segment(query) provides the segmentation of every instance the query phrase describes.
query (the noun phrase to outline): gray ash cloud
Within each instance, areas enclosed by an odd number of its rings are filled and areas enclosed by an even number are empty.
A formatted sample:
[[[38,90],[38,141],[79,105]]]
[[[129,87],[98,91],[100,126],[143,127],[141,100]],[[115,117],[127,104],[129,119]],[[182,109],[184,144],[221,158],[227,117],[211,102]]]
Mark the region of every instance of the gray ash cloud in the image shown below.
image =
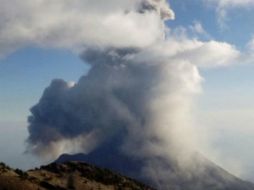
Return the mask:
[[[128,126],[136,126],[141,129],[145,127],[146,118],[149,117],[149,111],[147,107],[147,102],[150,97],[150,92],[153,86],[159,80],[157,79],[158,73],[157,68],[153,66],[141,65],[136,65],[125,59],[129,55],[134,51],[133,49],[117,50],[110,49],[102,52],[93,50],[89,50],[82,55],[82,58],[89,62],[93,66],[86,76],[81,77],[77,84],[71,86],[66,82],[60,79],[52,81],[51,85],[45,90],[43,95],[38,104],[31,109],[32,114],[29,118],[29,131],[30,135],[27,141],[35,147],[35,151],[40,151],[39,148],[49,146],[53,142],[65,139],[73,139],[81,135],[90,133],[96,130],[99,134],[103,134],[96,138],[109,138],[119,131],[127,131]]]
[[[189,115],[192,98],[199,86],[200,79],[194,66],[187,62],[175,61],[162,56],[159,52],[154,51],[154,55],[149,51],[135,48],[119,49],[109,48],[107,49],[89,49],[81,55],[82,59],[92,67],[86,75],[82,76],[76,84],[72,85],[60,79],[52,81],[51,85],[45,90],[38,104],[31,108],[31,115],[29,119],[29,126],[28,151],[40,156],[55,158],[63,153],[77,153],[81,152],[89,155],[95,152],[102,157],[113,155],[114,159],[119,160],[123,158],[142,160],[140,168],[140,176],[146,175],[147,179],[152,180],[153,184],[162,183],[167,186],[167,178],[165,178],[163,168],[167,169],[173,159],[174,163],[181,162],[182,156],[188,154],[191,139],[191,131],[187,128],[190,124]],[[159,175],[154,177],[154,172]]]
[[[61,79],[56,79],[47,87],[38,103],[31,108],[31,114],[28,119],[29,124],[28,128],[29,134],[27,151],[41,157],[52,160],[64,153],[84,153],[88,155],[96,151],[103,157],[111,153],[116,153],[116,159],[120,159],[123,155],[129,158],[142,160],[146,163],[141,166],[141,175],[145,175],[156,183],[168,187],[167,181],[168,167],[172,161],[183,168],[193,166],[190,161],[195,137],[192,127],[192,110],[193,98],[199,92],[201,79],[197,67],[193,62],[196,57],[197,49],[204,49],[205,43],[185,40],[181,41],[165,39],[165,29],[164,20],[175,17],[166,0],[154,0],[140,1],[136,4],[131,1],[110,1],[112,6],[102,9],[100,4],[84,4],[94,9],[98,5],[98,17],[87,23],[89,27],[84,27],[95,31],[91,33],[86,31],[78,38],[72,33],[73,38],[68,37],[68,30],[63,35],[59,34],[60,44],[56,43],[61,47],[65,43],[71,41],[70,47],[78,45],[80,56],[86,64],[90,64],[90,69],[87,74],[81,77],[77,83],[69,83]],[[186,50],[192,56],[182,56]],[[84,15],[93,18],[94,12]],[[203,51],[208,51],[212,48],[207,48]],[[113,30],[114,35],[110,35]],[[76,27],[75,31],[79,31]]]

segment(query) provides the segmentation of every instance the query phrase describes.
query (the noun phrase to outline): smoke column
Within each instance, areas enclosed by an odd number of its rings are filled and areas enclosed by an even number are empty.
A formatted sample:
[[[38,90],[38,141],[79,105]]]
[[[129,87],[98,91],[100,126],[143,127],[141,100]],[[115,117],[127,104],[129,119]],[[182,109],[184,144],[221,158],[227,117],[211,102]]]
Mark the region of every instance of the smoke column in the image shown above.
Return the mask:
[[[144,161],[139,174],[150,180],[159,188],[168,189],[171,180],[178,177],[173,175],[169,180],[169,170],[164,168],[172,168],[172,164],[185,169],[180,171],[191,171],[185,168],[196,167],[191,159],[196,147],[195,137],[196,133],[193,123],[192,111],[194,98],[201,90],[201,78],[198,71],[198,66],[205,66],[214,61],[218,65],[226,64],[238,56],[238,52],[230,44],[215,42],[203,42],[196,40],[190,40],[186,38],[180,39],[164,36],[171,35],[164,23],[165,20],[174,18],[174,14],[165,0],[130,1],[115,1],[111,0],[105,9],[110,11],[92,19],[96,27],[100,26],[95,32],[95,36],[88,32],[84,31],[85,35],[77,34],[71,42],[64,40],[72,32],[67,29],[64,33],[60,32],[58,38],[49,43],[44,37],[39,41],[30,41],[41,46],[41,40],[49,47],[73,48],[80,53],[80,57],[91,67],[87,75],[82,76],[76,84],[69,83],[61,79],[53,80],[49,87],[45,90],[39,102],[31,108],[31,114],[28,119],[29,123],[28,151],[39,156],[45,157],[53,160],[63,153],[84,153],[88,155],[97,150],[108,149],[130,158]],[[113,23],[116,30],[115,40],[112,36],[107,39],[108,23]],[[110,17],[111,11],[124,23],[125,31],[116,27],[119,22],[114,23],[116,17]],[[97,5],[84,1],[91,10],[102,7],[99,2]],[[145,22],[147,29],[141,29],[139,24]],[[51,23],[50,29],[59,27]],[[107,15],[109,20],[102,20]],[[63,5],[56,7],[66,9]],[[90,26],[95,27],[90,23],[84,23]],[[105,36],[101,35],[101,28]],[[75,32],[77,28],[73,25]],[[77,5],[79,1],[74,1]],[[62,18],[64,23],[66,18]],[[142,34],[146,36],[142,39]]]
[[[136,61],[139,51],[134,49],[111,49],[107,50],[89,50],[83,53],[82,58],[91,65],[91,69],[87,75],[80,78],[77,84],[71,85],[62,80],[54,80],[51,84],[45,91],[39,103],[31,109],[32,115],[29,119],[29,131],[30,135],[28,140],[32,152],[41,155],[52,155],[56,156],[66,152],[83,152],[88,154],[98,147],[108,144],[109,148],[116,149],[125,155],[149,160],[160,157],[166,160],[177,159],[183,156],[186,157],[187,144],[190,145],[188,136],[191,135],[190,125],[191,121],[191,104],[192,95],[198,92],[200,79],[197,69],[189,63],[170,60],[155,60],[151,59],[151,62]]]

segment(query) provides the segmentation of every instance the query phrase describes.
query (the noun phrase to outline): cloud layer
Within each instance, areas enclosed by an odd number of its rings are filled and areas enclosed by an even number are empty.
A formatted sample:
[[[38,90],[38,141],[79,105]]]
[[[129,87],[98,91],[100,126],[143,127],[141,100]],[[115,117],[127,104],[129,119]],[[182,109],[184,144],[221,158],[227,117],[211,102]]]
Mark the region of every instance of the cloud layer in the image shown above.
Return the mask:
[[[60,48],[75,49],[79,51],[85,47],[92,46],[101,46],[124,47],[134,46],[143,47],[153,43],[158,40],[164,38],[163,29],[163,24],[161,19],[174,19],[174,14],[165,0],[158,1],[152,0],[112,0],[106,1],[72,0],[55,1],[43,0],[26,0],[22,1],[14,0],[0,0],[1,5],[0,12],[1,16],[0,23],[0,55],[3,56],[25,46],[55,47]]]

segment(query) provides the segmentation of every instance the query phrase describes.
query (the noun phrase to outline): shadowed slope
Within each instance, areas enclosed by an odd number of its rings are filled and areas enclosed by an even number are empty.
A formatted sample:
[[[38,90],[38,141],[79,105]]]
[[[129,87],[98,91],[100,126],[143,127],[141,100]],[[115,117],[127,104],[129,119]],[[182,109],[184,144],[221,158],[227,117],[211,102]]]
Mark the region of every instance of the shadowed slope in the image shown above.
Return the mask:
[[[73,190],[71,189],[80,190],[98,190],[96,189],[105,190],[113,190],[117,189],[128,190],[132,189],[135,190],[153,190],[151,188],[131,179],[112,172],[106,169],[102,169],[94,166],[83,163],[75,162],[69,162],[62,164],[58,164],[54,163],[46,166],[43,166],[39,169],[30,170],[26,172],[24,172],[18,169],[14,170],[3,164],[0,164],[0,190]]]
[[[189,169],[184,169],[180,166],[174,161],[170,163],[162,158],[155,158],[155,162],[163,163],[164,166],[167,167],[168,172],[165,177],[170,185],[165,186],[159,181],[155,183],[151,180],[142,173],[142,166],[148,164],[143,160],[137,160],[128,157],[122,154],[118,151],[114,151],[110,150],[107,154],[103,153],[99,150],[91,153],[87,155],[83,154],[69,155],[66,154],[59,157],[59,159],[55,162],[65,162],[71,160],[83,161],[94,164],[101,167],[109,168],[120,173],[131,177],[162,190],[168,189],[187,190],[244,190],[254,190],[254,185],[251,183],[242,180],[234,176],[215,164],[201,156],[200,154],[193,155],[193,166]]]

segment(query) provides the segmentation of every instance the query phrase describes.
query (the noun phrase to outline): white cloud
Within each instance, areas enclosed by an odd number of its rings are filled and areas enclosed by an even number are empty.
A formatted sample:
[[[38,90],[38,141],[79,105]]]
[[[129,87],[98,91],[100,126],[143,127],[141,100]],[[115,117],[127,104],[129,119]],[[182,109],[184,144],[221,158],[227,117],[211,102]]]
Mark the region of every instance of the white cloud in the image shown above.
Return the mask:
[[[1,5],[0,10],[0,56],[3,56],[14,51],[18,48],[34,45],[42,47],[64,48],[81,51],[88,47],[148,47],[152,45],[164,40],[165,34],[165,27],[162,19],[174,18],[174,14],[166,1],[162,0],[134,0],[111,0],[107,1],[71,0],[53,1],[45,0],[26,0],[22,1],[14,0],[0,0]],[[192,40],[183,35],[184,40],[177,38],[178,32],[174,35],[171,31],[169,35],[170,39],[163,49],[170,49],[166,53],[168,57],[170,55],[175,58],[189,60],[199,66],[212,66],[227,65],[238,56],[239,52],[230,44],[215,41],[205,42],[197,40]],[[195,21],[194,24],[188,28],[183,28],[186,33],[190,31],[196,35],[205,35],[207,34],[201,23]]]
[[[254,37],[252,37],[252,38],[247,44],[245,48],[245,51],[243,51],[239,60],[237,61],[240,63],[249,64],[253,64],[254,62]]]
[[[218,5],[220,7],[228,8],[243,7],[247,7],[251,5],[254,5],[254,1],[252,0],[204,0],[210,3],[212,3]]]
[[[252,0],[202,0],[203,2],[207,4],[208,3],[214,6],[216,9],[218,16],[218,21],[221,27],[224,28],[226,27],[225,21],[229,20],[228,19],[228,11],[233,9],[240,8],[254,8],[254,1]]]
[[[254,35],[247,45],[247,47],[249,50],[250,51],[254,53]]]
[[[181,39],[169,38],[166,43],[162,43],[152,47],[150,49],[146,50],[145,54],[141,53],[139,58],[144,61],[144,56],[147,60],[154,59],[161,60],[165,58],[171,60],[182,60],[187,61],[199,67],[212,68],[212,67],[225,66],[236,63],[241,54],[233,45],[223,42],[213,41],[209,41],[205,42],[198,40],[185,38]]]
[[[85,46],[102,46],[125,47],[129,46],[142,47],[149,45],[164,37],[164,27],[162,19],[174,18],[174,15],[168,4],[163,0],[158,1],[150,0],[145,1],[139,0],[110,0],[106,1],[72,0],[53,1],[47,0],[0,0],[1,7],[0,8],[0,55],[4,55],[11,52],[20,47],[32,45],[36,45],[44,47],[52,47],[74,49],[82,48]],[[151,7],[144,7],[144,2]]]
[[[223,42],[211,41],[205,42],[195,41],[187,42],[188,43],[193,43],[193,48],[187,49],[181,53],[180,52],[180,56],[190,60],[195,64],[201,67],[210,67],[223,66],[228,65],[234,63],[237,58],[239,57],[240,53],[235,47],[230,44]]]
[[[180,26],[176,27],[169,31],[169,32],[168,36],[170,37],[174,36],[174,37],[179,39],[180,38],[191,38],[200,39],[211,40],[212,38],[210,34],[206,31],[201,22],[197,21],[194,21],[191,25],[187,26]]]
[[[198,34],[204,35],[202,34],[207,34],[207,33],[200,22],[195,21],[191,27],[190,25],[190,29],[194,32]]]

